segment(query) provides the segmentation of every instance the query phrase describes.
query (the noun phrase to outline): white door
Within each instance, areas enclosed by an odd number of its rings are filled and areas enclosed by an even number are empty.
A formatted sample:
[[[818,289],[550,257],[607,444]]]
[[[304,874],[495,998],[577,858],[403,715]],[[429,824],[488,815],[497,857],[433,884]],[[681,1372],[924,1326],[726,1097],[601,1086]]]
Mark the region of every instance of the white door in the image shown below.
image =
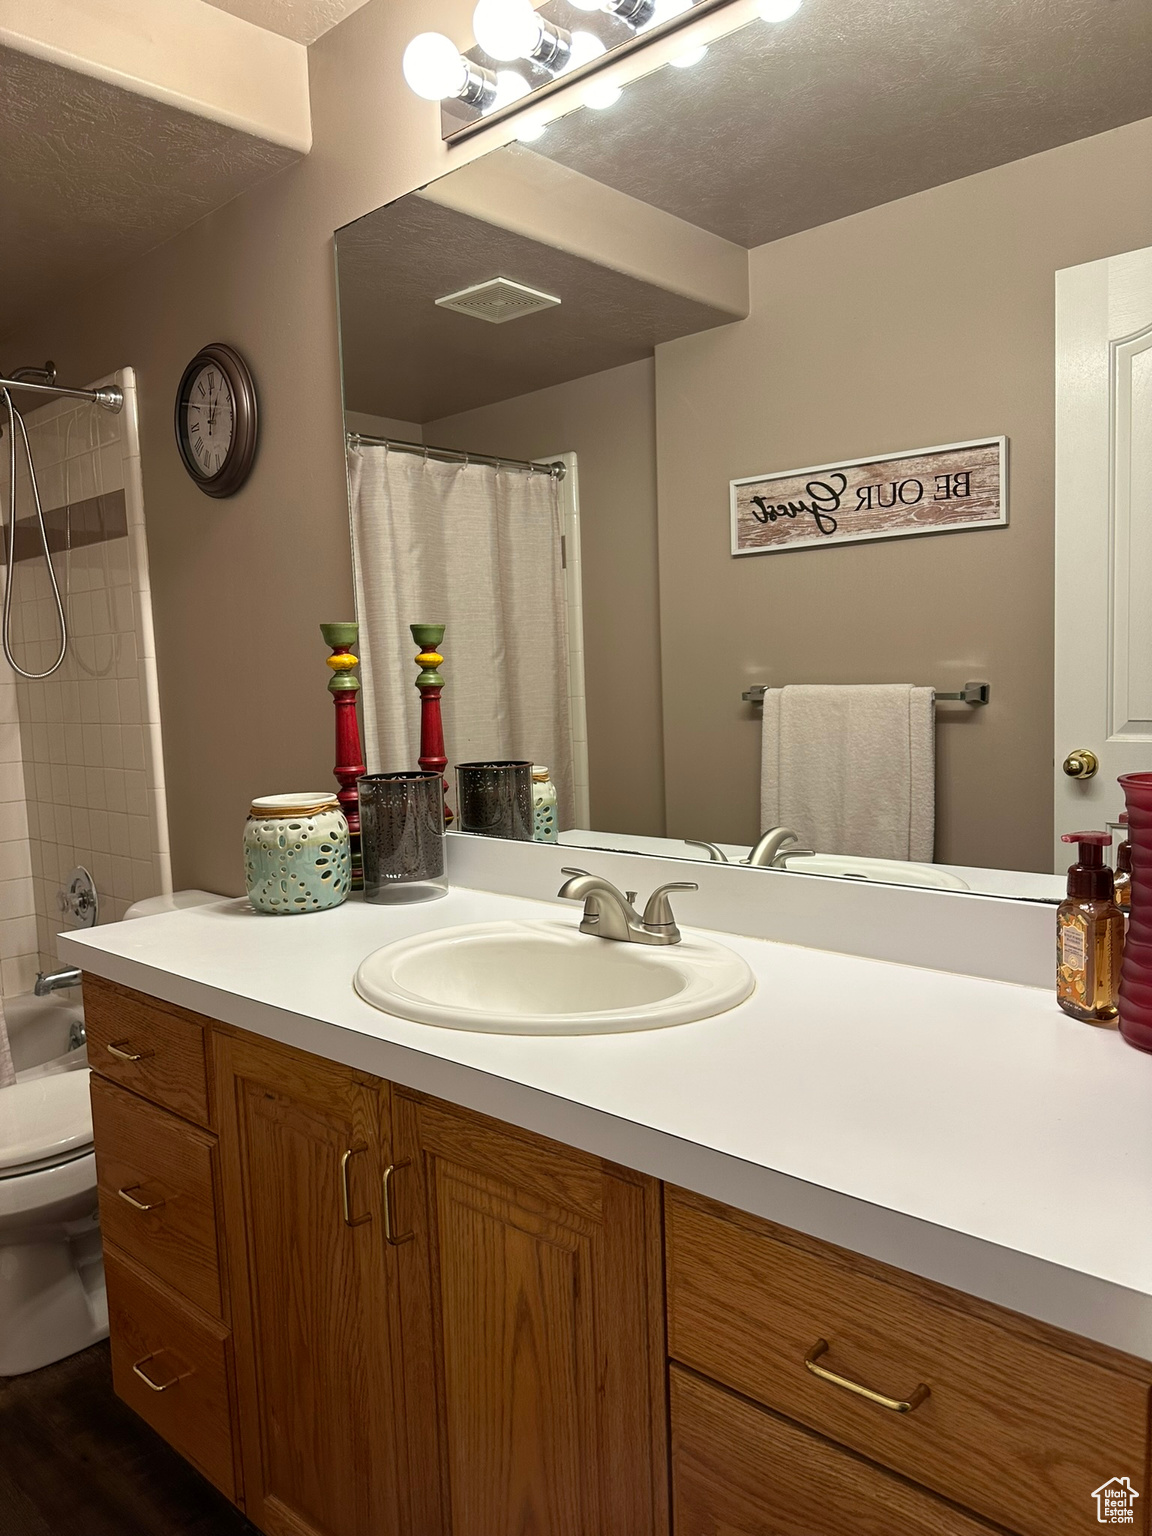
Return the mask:
[[[1060,833],[1115,824],[1124,802],[1117,774],[1152,769],[1152,250],[1148,248],[1057,272],[1055,760],[1055,869],[1067,867],[1070,849],[1060,844]],[[1094,754],[1100,766],[1090,778],[1074,779],[1064,771],[1065,758],[1082,748]]]

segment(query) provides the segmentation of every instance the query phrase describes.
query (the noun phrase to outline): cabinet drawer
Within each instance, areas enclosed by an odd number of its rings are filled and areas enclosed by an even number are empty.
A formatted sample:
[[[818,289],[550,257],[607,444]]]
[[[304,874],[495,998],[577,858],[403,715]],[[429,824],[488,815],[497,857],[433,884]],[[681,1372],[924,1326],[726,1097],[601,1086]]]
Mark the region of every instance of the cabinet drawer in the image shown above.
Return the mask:
[[[224,1316],[218,1249],[214,1170],[216,1139],[116,1086],[94,1076],[90,1079],[102,1231],[104,1236],[193,1303],[214,1316]]]
[[[820,1438],[674,1366],[670,1372],[673,1500],[673,1527],[678,1536],[874,1536],[994,1536],[993,1528]]]
[[[197,1313],[165,1287],[149,1279],[128,1258],[109,1246],[105,1252],[113,1376],[115,1393],[232,1500],[238,1499],[238,1485],[233,1457],[230,1336],[225,1328]]]
[[[165,1005],[97,977],[85,975],[83,991],[89,1062],[95,1072],[203,1126],[210,1124],[204,1023],[195,1015]]]
[[[672,1357],[1027,1536],[1063,1536],[1097,1529],[1092,1491],[1112,1478],[1127,1476],[1145,1496],[1148,1384],[1127,1361],[1118,1370],[1061,1349],[1008,1313],[1001,1324],[963,1308],[963,1299],[908,1276],[798,1238],[794,1243],[768,1224],[683,1192],[666,1191],[669,1346]],[[907,1404],[922,1383],[931,1393],[911,1411],[897,1412],[820,1378],[804,1364],[820,1340],[826,1343],[817,1365]]]

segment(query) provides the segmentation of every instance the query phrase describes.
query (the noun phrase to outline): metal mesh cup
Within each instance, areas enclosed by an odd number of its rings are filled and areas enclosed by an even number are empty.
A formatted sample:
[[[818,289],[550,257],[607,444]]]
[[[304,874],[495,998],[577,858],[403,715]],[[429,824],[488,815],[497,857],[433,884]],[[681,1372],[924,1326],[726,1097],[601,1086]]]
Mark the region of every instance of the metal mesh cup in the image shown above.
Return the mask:
[[[376,903],[404,903],[434,899],[448,893],[445,869],[443,789],[439,773],[416,771],[369,774],[358,778],[365,901]]]
[[[529,841],[533,839],[532,763],[528,759],[459,763],[456,768],[459,830],[481,835]]]

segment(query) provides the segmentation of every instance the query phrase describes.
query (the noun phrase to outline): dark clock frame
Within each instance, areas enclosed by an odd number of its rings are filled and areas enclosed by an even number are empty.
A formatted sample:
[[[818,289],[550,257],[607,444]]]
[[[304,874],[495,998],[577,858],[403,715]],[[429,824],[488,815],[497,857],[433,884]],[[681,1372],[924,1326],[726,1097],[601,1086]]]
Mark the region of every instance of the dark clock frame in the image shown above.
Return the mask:
[[[192,480],[202,492],[215,498],[227,497],[238,491],[248,478],[254,463],[258,433],[257,399],[253,378],[244,359],[236,350],[224,343],[213,343],[201,349],[185,368],[177,390],[174,413],[175,434],[181,458]],[[185,411],[193,380],[203,367],[211,364],[217,366],[228,382],[232,395],[234,411],[234,433],[232,445],[220,469],[211,477],[204,477],[195,461],[187,436]]]

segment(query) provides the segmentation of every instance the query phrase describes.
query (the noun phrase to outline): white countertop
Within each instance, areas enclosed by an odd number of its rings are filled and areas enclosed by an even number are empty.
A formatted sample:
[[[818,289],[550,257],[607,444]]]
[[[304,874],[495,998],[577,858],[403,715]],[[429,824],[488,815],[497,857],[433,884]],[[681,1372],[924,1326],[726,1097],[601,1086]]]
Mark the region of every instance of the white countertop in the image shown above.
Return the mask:
[[[370,906],[356,898],[333,912],[284,919],[257,915],[239,899],[60,937],[63,959],[121,984],[514,1123],[1152,1360],[1152,1058],[1127,1047],[1114,1031],[1092,1028],[1064,1016],[1046,990],[725,934],[712,934],[749,960],[759,982],[750,1000],[717,1018],[652,1032],[559,1038],[470,1033],[415,1024],[379,1012],[357,997],[351,981],[359,962],[376,947],[420,931],[500,918],[538,919],[577,908],[456,887],[441,901],[407,908]]]

